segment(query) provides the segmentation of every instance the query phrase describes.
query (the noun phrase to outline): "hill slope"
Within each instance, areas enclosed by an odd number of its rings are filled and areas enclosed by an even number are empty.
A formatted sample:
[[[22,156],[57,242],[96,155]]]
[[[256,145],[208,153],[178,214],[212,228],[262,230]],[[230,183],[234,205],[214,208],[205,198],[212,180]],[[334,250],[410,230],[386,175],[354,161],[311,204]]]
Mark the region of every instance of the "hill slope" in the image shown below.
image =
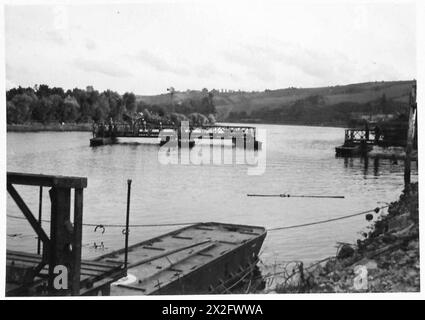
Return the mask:
[[[407,105],[411,88],[413,81],[397,81],[383,82],[371,82],[328,87],[310,88],[290,88],[274,90],[267,90],[260,92],[220,92],[213,90],[213,101],[217,110],[218,120],[223,121],[252,122],[296,123],[309,124],[329,124],[347,121],[350,113],[357,112],[363,113],[367,112],[372,114],[390,112],[402,112]],[[169,93],[155,96],[138,96],[137,99],[149,104],[171,104],[171,98]],[[200,91],[188,91],[186,92],[175,92],[173,99],[174,103],[178,103],[192,99],[198,98],[204,94]]]

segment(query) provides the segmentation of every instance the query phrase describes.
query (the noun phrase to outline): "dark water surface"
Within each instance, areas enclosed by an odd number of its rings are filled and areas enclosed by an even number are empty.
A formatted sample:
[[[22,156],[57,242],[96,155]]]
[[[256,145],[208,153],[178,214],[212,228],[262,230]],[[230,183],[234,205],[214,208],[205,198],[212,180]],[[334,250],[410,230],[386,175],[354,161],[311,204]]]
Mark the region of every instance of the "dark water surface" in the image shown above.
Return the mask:
[[[255,156],[266,158],[266,169],[263,175],[247,175],[250,165],[233,163],[229,165],[162,164],[158,157],[159,146],[152,144],[124,144],[89,148],[90,132],[79,132],[7,133],[7,170],[34,173],[88,176],[88,187],[84,192],[84,222],[99,224],[125,224],[127,178],[132,179],[131,224],[153,224],[204,221],[214,221],[258,225],[270,228],[304,223],[336,217],[367,210],[397,199],[403,187],[403,162],[393,163],[389,160],[372,160],[335,158],[334,147],[343,143],[344,130],[339,128],[269,125],[259,125],[267,131],[267,148]],[[363,215],[341,221],[295,229],[269,232],[262,249],[261,257],[266,264],[299,259],[307,262],[323,258],[335,253],[337,241],[352,242],[359,238],[359,232],[366,229],[368,225]],[[107,227],[103,234],[92,227],[85,227],[83,237],[83,257],[93,257],[124,246],[122,228]],[[36,241],[27,221],[7,218],[7,248],[35,252]],[[130,244],[173,230],[178,227],[146,227],[131,229]],[[346,199],[270,198],[247,198],[247,193],[277,194],[344,195]],[[16,186],[34,213],[38,213],[38,187]],[[12,199],[7,196],[8,215],[22,216]],[[48,217],[50,208],[47,189],[44,189],[43,205],[44,215]],[[191,155],[198,156],[209,146],[191,150]],[[414,175],[413,180],[417,180],[417,164],[413,163]],[[94,249],[94,244],[103,244],[103,248]]]

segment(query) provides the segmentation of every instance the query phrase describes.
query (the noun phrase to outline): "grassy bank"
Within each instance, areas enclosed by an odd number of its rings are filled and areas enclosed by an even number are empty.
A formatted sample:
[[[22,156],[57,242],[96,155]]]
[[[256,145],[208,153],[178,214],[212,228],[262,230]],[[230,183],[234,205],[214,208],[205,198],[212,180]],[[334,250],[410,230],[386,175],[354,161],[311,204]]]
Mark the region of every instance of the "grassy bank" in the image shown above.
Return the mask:
[[[92,124],[88,123],[67,123],[63,124],[57,123],[44,124],[40,123],[30,123],[26,124],[7,124],[7,132],[33,132],[52,131],[56,132],[61,131],[65,132],[66,131],[92,131]]]

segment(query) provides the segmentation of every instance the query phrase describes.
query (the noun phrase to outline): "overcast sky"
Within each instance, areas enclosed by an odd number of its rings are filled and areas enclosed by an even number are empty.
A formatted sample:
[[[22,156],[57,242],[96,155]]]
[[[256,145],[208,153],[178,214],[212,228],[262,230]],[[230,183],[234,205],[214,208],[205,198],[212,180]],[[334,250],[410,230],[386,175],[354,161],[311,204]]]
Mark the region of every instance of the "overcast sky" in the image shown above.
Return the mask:
[[[415,5],[382,3],[368,4],[330,4],[248,3],[227,1],[227,3],[215,2],[205,4],[189,2],[148,4],[107,5],[43,6],[9,6],[5,8],[6,29],[6,84],[8,88],[12,86],[33,86],[40,83],[67,88],[93,86],[99,90],[111,89],[119,92],[132,91],[138,94],[163,94],[170,85],[179,90],[208,88],[254,90],[274,89],[289,87],[312,87],[370,81],[412,79],[416,77],[416,54]]]

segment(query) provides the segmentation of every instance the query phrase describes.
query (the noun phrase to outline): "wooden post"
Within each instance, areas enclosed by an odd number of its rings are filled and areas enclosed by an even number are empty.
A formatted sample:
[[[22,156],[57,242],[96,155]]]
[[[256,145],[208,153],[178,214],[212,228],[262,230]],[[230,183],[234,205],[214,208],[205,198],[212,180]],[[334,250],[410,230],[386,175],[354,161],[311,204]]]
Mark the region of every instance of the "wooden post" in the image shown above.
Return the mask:
[[[416,84],[413,84],[410,96],[410,104],[409,117],[407,137],[406,148],[405,166],[404,177],[405,190],[408,192],[410,191],[411,173],[411,154],[413,146],[413,141],[415,130],[416,110],[417,112],[416,99]]]
[[[83,188],[77,188],[74,192],[74,215],[73,234],[72,261],[72,286],[71,295],[79,295],[80,290],[80,286],[81,262],[82,238],[83,211]]]
[[[128,250],[129,230],[129,225],[130,205],[130,200],[131,186],[132,180],[130,179],[127,180],[128,185],[127,194],[127,203],[126,220],[125,239],[125,256],[124,267],[127,273],[128,259]]]
[[[52,187],[49,192],[51,199],[51,222],[49,260],[49,270],[48,289],[51,294],[64,294],[64,290],[56,290],[53,285],[55,277],[59,274],[54,274],[55,267],[61,265],[67,268],[68,272],[68,287],[72,282],[71,271],[72,263],[71,247],[72,241],[72,228],[70,220],[70,197],[71,195],[70,188]]]
[[[38,219],[40,226],[41,229],[42,227],[42,200],[43,188],[44,187],[40,186],[39,191],[39,210]],[[37,244],[37,254],[41,254],[41,241],[40,237],[38,237]]]

